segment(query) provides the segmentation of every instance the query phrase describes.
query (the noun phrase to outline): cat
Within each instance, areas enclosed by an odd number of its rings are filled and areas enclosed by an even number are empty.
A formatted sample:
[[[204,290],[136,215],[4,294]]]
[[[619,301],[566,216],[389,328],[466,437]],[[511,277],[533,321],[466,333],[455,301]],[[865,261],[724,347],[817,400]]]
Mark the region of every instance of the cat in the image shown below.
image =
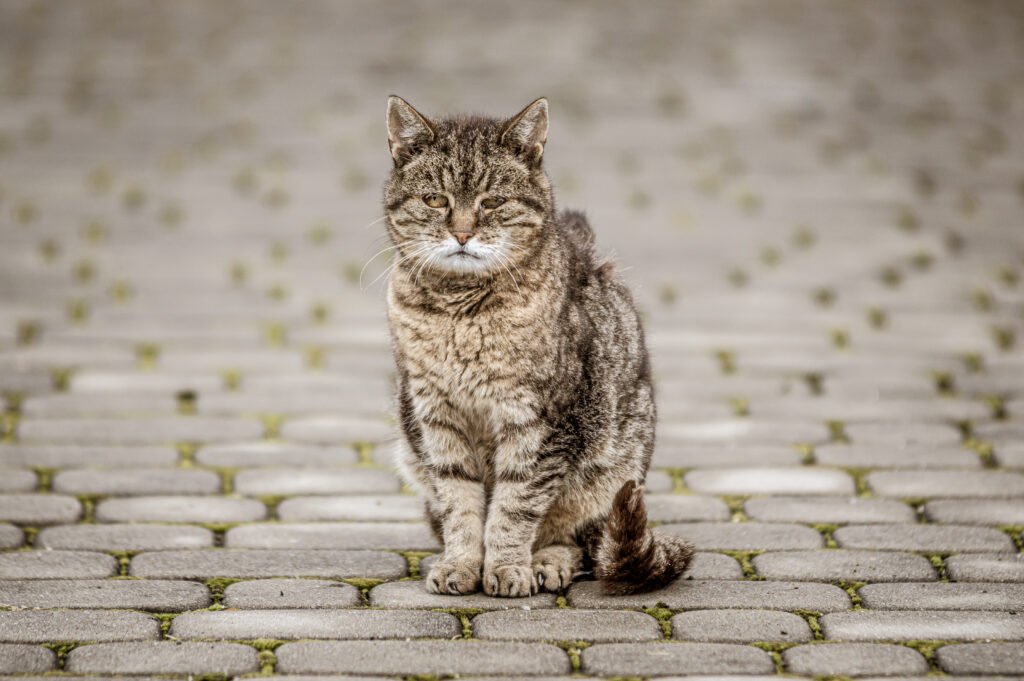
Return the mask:
[[[391,96],[387,104],[388,143],[394,164],[383,193],[387,230],[396,253],[387,289],[388,319],[397,371],[397,402],[402,433],[397,464],[407,482],[424,493],[427,518],[444,551],[424,580],[428,592],[443,594],[483,593],[514,598],[566,589],[576,575],[591,570],[608,594],[638,593],[665,586],[687,570],[694,548],[679,538],[652,533],[647,525],[643,483],[652,453],[656,417],[648,355],[636,306],[612,263],[594,255],[594,233],[581,212],[556,212],[552,186],[541,165],[548,132],[548,102],[541,97],[508,120],[471,116],[428,120],[401,97]]]

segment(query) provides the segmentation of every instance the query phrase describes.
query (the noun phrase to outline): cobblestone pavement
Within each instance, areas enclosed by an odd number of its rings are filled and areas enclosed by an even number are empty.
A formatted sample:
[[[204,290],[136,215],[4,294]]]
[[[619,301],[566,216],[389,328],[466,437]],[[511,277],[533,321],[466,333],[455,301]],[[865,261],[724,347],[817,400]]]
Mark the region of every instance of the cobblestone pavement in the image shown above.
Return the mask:
[[[425,4],[367,2],[1,2],[0,15],[0,386],[4,399],[0,468],[0,672],[7,674],[236,676],[385,675],[394,677],[774,675],[827,676],[1024,675],[1024,224],[1024,6],[1018,2],[744,2]],[[547,159],[564,204],[588,209],[601,243],[621,260],[648,321],[662,414],[649,494],[652,523],[695,541],[701,551],[689,577],[656,594],[606,597],[590,582],[523,601],[427,595],[419,578],[438,548],[388,464],[390,359],[383,315],[379,185],[389,165],[382,118],[388,93],[400,93],[428,113],[471,109],[508,114],[542,93],[550,98],[553,121]]]

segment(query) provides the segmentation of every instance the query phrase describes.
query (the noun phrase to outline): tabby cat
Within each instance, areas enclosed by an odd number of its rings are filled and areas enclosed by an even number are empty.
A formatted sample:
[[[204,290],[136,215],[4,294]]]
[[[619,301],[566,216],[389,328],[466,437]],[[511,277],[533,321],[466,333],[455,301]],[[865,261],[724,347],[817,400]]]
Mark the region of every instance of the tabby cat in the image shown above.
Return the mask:
[[[408,482],[424,493],[427,517],[445,550],[424,580],[428,592],[465,595],[481,589],[492,596],[519,597],[566,588],[578,573],[592,571],[608,593],[634,593],[662,587],[686,571],[694,552],[690,543],[648,530],[642,488],[654,444],[655,412],[648,356],[635,304],[612,264],[595,256],[593,233],[582,213],[556,210],[551,184],[541,165],[548,131],[548,101],[540,98],[507,121],[470,115],[431,121],[399,97],[391,96],[387,106],[388,143],[395,164],[383,190],[387,229],[396,251],[387,294],[388,316],[397,368],[399,416],[403,435],[398,464]]]

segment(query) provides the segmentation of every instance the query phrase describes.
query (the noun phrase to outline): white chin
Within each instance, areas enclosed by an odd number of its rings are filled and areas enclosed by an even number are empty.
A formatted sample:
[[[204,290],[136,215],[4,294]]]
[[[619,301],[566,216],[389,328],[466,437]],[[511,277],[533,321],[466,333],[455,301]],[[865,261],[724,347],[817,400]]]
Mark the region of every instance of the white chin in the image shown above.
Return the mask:
[[[435,266],[439,269],[450,272],[462,274],[484,274],[490,270],[487,262],[484,258],[462,253],[445,256],[437,260]]]

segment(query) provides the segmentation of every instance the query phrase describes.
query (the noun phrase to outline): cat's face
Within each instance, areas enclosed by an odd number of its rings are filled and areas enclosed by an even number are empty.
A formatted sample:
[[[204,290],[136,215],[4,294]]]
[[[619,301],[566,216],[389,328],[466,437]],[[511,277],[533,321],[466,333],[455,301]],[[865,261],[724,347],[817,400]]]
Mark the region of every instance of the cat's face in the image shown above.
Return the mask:
[[[547,134],[547,100],[539,99],[508,121],[470,117],[430,121],[399,97],[390,97],[388,103],[389,144],[395,166],[385,186],[384,200],[389,232],[397,251],[398,266],[417,273],[429,271],[458,276],[495,276],[506,272],[510,275],[525,262],[542,233],[553,204],[550,185],[540,165]]]

